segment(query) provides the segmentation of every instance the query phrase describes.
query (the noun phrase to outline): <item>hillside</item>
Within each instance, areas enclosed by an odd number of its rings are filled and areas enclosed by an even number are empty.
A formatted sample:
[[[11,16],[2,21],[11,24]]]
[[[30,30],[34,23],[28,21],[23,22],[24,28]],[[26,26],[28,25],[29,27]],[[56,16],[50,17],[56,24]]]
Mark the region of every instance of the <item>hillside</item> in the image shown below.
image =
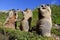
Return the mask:
[[[20,31],[19,29],[15,30],[11,29],[6,29],[2,26],[7,17],[8,13],[6,13],[2,12],[2,14],[0,11],[0,34],[1,34],[3,38],[0,37],[1,40],[3,39],[8,40],[8,38],[11,40],[16,40],[14,39],[19,40],[57,40],[53,37],[48,37],[50,38],[46,37],[42,37],[41,35],[37,35],[35,31],[31,32],[33,33],[29,32],[28,33],[26,32]],[[52,9],[51,7],[52,11],[52,17],[53,23],[60,24],[60,6],[58,5],[52,5]],[[31,27],[34,27],[35,26],[38,19],[38,13],[37,9],[34,9],[33,12],[33,17],[31,25]],[[60,36],[60,32],[53,28],[52,29],[52,33],[57,35]],[[22,17],[22,13],[19,12],[18,15],[19,15],[18,19],[22,19],[23,15]],[[18,22],[17,24],[17,28],[20,24],[19,23],[21,22]]]

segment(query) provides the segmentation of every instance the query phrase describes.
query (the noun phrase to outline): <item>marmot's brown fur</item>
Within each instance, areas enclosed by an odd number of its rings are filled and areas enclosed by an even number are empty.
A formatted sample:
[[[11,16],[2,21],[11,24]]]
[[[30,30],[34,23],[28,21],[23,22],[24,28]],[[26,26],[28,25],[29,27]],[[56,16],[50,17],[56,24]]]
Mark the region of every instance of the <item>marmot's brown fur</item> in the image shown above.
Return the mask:
[[[4,25],[5,28],[11,28],[15,29],[16,27],[17,15],[16,11],[15,10],[11,10],[9,13],[8,17],[5,22]]]

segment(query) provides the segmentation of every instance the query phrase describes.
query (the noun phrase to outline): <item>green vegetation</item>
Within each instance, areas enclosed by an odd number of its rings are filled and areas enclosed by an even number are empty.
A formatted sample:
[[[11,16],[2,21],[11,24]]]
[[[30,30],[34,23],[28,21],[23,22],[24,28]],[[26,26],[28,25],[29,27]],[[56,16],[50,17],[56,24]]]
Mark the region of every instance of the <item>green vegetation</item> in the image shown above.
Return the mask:
[[[53,5],[52,8],[52,18],[54,23],[60,24],[60,6]]]
[[[31,32],[26,32],[18,30],[8,29],[6,29],[2,26],[7,17],[8,14],[2,13],[0,11],[0,33],[2,33],[2,36],[4,34],[3,38],[6,37],[10,38],[10,40],[16,40],[14,39],[21,40],[55,40],[54,37],[48,37],[50,38],[46,37],[42,37],[41,35],[36,34],[36,32],[34,30],[31,34]],[[55,23],[60,24],[60,6],[52,5],[52,17],[53,23]],[[33,17],[31,25],[31,27],[34,27],[35,26],[38,19],[38,15],[37,11],[38,13],[37,9],[34,9],[33,12]],[[60,36],[60,32],[57,30],[53,28],[52,29],[52,33]],[[22,13],[18,13],[19,17],[18,16],[18,20],[22,19],[23,15],[22,17]],[[20,24],[20,23],[19,21],[17,24],[17,28]]]
[[[6,29],[0,28],[0,33],[4,33],[3,39],[4,37],[7,37],[11,40],[16,40],[14,39],[21,40],[54,40],[54,38],[52,37],[42,37],[41,35],[37,35],[36,32],[31,32],[33,33],[29,32],[26,32],[18,30],[8,29]],[[0,34],[0,36],[1,36],[1,35]],[[7,38],[5,38],[5,39],[6,39]]]
[[[60,36],[60,31],[58,29],[52,28],[52,33],[57,35]]]

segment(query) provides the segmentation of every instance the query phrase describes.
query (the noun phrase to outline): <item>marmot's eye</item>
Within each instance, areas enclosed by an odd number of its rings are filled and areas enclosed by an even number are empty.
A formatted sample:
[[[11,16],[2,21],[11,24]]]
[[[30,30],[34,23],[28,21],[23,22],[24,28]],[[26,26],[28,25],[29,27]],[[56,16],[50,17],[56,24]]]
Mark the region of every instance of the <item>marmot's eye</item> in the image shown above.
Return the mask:
[[[47,6],[50,6],[48,3]]]
[[[40,6],[43,7],[43,5]]]

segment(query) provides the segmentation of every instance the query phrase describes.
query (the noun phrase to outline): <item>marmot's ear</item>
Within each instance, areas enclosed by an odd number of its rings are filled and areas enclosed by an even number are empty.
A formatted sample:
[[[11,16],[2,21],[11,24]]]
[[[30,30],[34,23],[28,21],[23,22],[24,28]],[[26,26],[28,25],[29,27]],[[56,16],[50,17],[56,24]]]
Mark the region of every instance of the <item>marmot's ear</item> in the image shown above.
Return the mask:
[[[30,9],[26,8],[26,11]]]
[[[47,6],[50,6],[48,3]]]
[[[47,6],[51,7],[50,3],[49,5],[48,3]]]

